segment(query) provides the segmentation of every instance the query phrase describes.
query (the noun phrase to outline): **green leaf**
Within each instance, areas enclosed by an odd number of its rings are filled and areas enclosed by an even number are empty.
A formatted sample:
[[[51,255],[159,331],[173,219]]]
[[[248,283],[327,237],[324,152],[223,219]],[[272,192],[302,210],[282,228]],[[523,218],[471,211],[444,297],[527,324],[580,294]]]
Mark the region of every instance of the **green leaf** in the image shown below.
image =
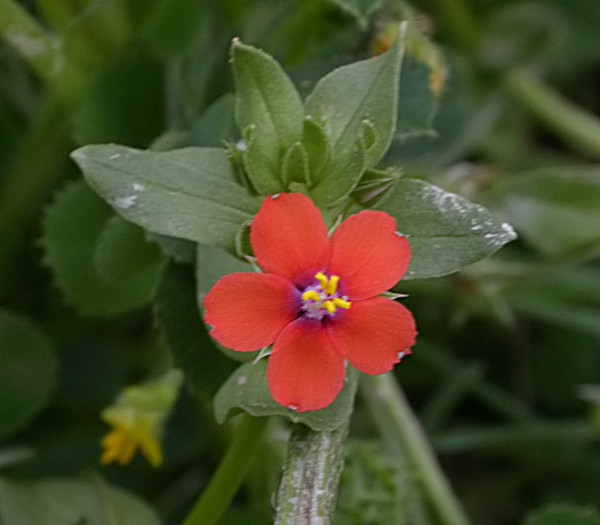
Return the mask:
[[[83,312],[89,314],[118,314],[145,306],[151,301],[156,281],[156,273],[144,272],[118,282],[106,280],[99,274],[95,265],[96,245],[108,221],[112,215],[110,208],[81,180],[68,184],[56,197],[43,222],[43,242],[46,253],[46,261],[53,270],[57,284],[65,296],[66,301],[76,306]]]
[[[404,141],[407,137],[422,136],[434,136],[435,132],[432,127],[433,121],[438,108],[439,102],[444,90],[447,76],[447,67],[444,57],[438,47],[426,36],[420,31],[417,22],[409,25],[406,37],[406,55],[402,71],[402,85],[399,101],[400,106],[396,137]],[[458,129],[454,126],[454,132]]]
[[[118,216],[113,216],[108,221],[97,242],[94,253],[94,262],[99,275],[108,281],[123,281],[146,273],[149,279],[156,281],[163,263],[161,252],[157,245],[146,240],[143,230]]]
[[[113,525],[117,523],[142,523],[146,525],[160,525],[160,521],[152,509],[138,498],[122,490],[107,485],[100,478],[96,477],[88,481],[69,479],[49,479],[31,482],[12,480],[8,478],[0,478],[0,522],[8,524],[33,525],[80,524],[93,525]]]
[[[332,206],[338,203],[347,196],[351,190],[355,188],[365,171],[365,159],[366,153],[359,137],[357,142],[351,151],[346,155],[340,158],[335,162],[328,163],[324,169],[327,175],[319,181],[310,191],[310,195],[317,204],[324,207]]]
[[[35,325],[25,318],[0,308],[0,384],[0,440],[19,430],[32,420],[47,405],[57,379],[57,365],[52,346],[44,333]]]
[[[236,103],[235,114],[239,129],[243,130],[247,145],[247,172],[257,191],[262,195],[283,190],[279,169],[280,161],[287,148],[300,139],[303,125],[304,111],[301,99],[294,85],[277,62],[271,57],[262,51],[234,40],[231,49],[231,59],[236,89]]]
[[[322,126],[317,122],[311,116],[307,116],[304,121],[302,140],[302,144],[307,152],[309,160],[310,180],[313,180],[323,167],[328,159],[329,153],[329,145],[326,133]]]
[[[594,509],[575,505],[561,504],[563,505],[555,504],[533,513],[528,516],[525,521],[525,525],[600,525],[600,514]]]
[[[206,245],[198,244],[196,256],[196,276],[198,297],[201,300],[221,277],[232,273],[253,271],[252,267],[247,263],[216,247]]]
[[[282,164],[282,177],[285,184],[287,186],[292,182],[298,182],[310,186],[310,176],[308,155],[304,147],[300,142],[296,142],[289,148],[284,156]]]
[[[180,238],[159,234],[152,232],[146,232],[147,238],[158,245],[163,254],[170,258],[172,258],[175,262],[192,264],[195,259],[196,243]]]
[[[588,252],[592,253],[600,247],[600,168],[544,168],[517,174],[498,185],[495,195],[502,209],[528,244],[548,255],[558,257]]]
[[[348,371],[345,385],[342,391],[331,405],[324,409],[310,412],[298,413],[280,405],[273,400],[268,390],[266,379],[266,368],[268,359],[263,359],[255,363],[249,362],[242,365],[232,374],[215,396],[214,404],[215,416],[218,422],[222,423],[230,416],[242,410],[254,416],[269,416],[278,415],[283,416],[295,423],[302,423],[317,431],[331,431],[336,429],[348,420],[353,410],[355,393],[358,381],[358,373],[352,369]]]
[[[374,207],[388,213],[396,219],[398,230],[408,236],[412,251],[412,261],[405,278],[411,279],[436,277],[454,272],[494,252],[517,237],[510,225],[497,219],[485,208],[462,197],[420,180],[404,178],[398,180]]]
[[[369,170],[365,172],[352,194],[353,198],[359,203],[368,207],[374,206],[376,201],[382,198],[382,196],[392,188],[393,188],[396,182],[402,175],[402,171],[397,168],[389,168],[385,170]]]
[[[171,353],[175,366],[184,372],[187,384],[196,395],[212,396],[233,370],[236,364],[218,351],[209,335],[198,310],[193,271],[187,266],[171,264],[165,270],[157,292],[155,312],[163,339]]]
[[[116,145],[90,145],[76,150],[72,155],[91,187],[109,203],[120,215],[146,229],[158,233],[219,246],[233,251],[235,236],[241,225],[252,217],[259,207],[260,199],[247,195],[243,189],[233,181],[229,163],[223,150],[212,148],[189,148],[166,152],[143,151]]]
[[[232,140],[239,136],[234,116],[235,98],[232,93],[226,93],[207,107],[190,129],[188,134],[189,138],[189,146],[218,147],[222,146],[224,140]]]
[[[385,53],[377,57],[340,67],[327,75],[319,81],[306,101],[306,112],[324,125],[331,148],[331,156],[315,188],[315,195],[320,197],[320,184],[330,186],[335,183],[343,188],[335,194],[348,194],[358,179],[348,179],[344,176],[344,171],[336,168],[351,155],[361,135],[365,133],[365,120],[372,128],[368,142],[373,142],[367,150],[365,157],[365,168],[371,168],[375,166],[388,148],[394,134],[397,119],[400,70],[404,47],[404,29],[402,29],[393,47]],[[326,196],[325,203],[331,197]]]
[[[396,133],[396,138],[403,140],[409,137],[418,136],[436,136],[433,127],[433,122],[439,103],[439,98],[430,88],[432,72],[429,66],[407,54],[404,60],[402,68],[402,86],[400,96],[400,103]]]

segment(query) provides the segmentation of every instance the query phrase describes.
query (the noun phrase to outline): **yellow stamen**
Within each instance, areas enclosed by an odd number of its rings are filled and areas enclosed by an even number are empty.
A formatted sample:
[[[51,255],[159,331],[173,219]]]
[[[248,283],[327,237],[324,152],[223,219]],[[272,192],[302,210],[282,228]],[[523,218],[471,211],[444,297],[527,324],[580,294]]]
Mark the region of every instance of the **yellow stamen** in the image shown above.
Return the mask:
[[[328,279],[326,275],[321,272],[318,272],[315,276],[315,278],[319,283],[322,289],[325,290],[328,284]]]
[[[320,295],[314,290],[308,290],[303,293],[301,297],[303,301],[307,301],[309,300],[317,302],[321,299]]]
[[[328,300],[323,302],[322,306],[327,312],[327,313],[331,314],[335,313],[336,309],[336,307],[333,301],[332,300]]]
[[[336,275],[331,275],[330,278],[326,288],[325,291],[328,295],[332,295],[336,293],[338,284],[340,278]]]
[[[333,298],[332,300],[335,307],[345,309],[347,310],[350,309],[352,303],[349,301],[339,298]]]
[[[328,295],[332,295],[336,293],[339,280],[339,276],[335,275],[330,276],[329,278],[324,274],[322,272],[318,272],[315,276],[315,278],[319,283],[323,291]]]

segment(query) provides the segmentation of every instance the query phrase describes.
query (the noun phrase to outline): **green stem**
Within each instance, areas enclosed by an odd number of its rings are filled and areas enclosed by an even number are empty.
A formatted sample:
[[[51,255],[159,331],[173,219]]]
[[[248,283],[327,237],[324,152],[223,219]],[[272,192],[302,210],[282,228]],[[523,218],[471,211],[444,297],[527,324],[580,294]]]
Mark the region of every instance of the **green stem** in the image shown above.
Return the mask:
[[[70,65],[64,52],[61,40],[47,33],[41,25],[20,5],[12,0],[0,0],[0,36],[13,46],[20,55],[44,82],[69,100],[73,100],[81,85],[81,78]]]
[[[425,435],[392,374],[376,376],[363,376],[361,383],[361,390],[389,451],[394,455],[407,457],[417,473],[422,489],[438,518],[440,523],[447,525],[465,525],[469,523],[460,504],[455,497],[428,443]]]
[[[348,422],[334,431],[316,432],[301,424],[295,425],[290,438],[284,471],[279,490],[275,525],[326,525],[331,522],[335,508],[338,486],[344,460],[344,444],[348,429]]]
[[[600,119],[585,111],[563,98],[553,90],[543,84],[526,71],[520,70],[513,70],[505,75],[503,81],[506,91],[528,111],[551,130],[566,143],[578,151],[596,159],[600,159]]]
[[[237,428],[233,439],[216,472],[192,509],[185,519],[182,525],[212,525],[217,524],[244,480],[251,466],[253,457],[262,443],[262,439],[268,422],[268,418],[252,417],[244,414]]]
[[[529,73],[520,69],[511,69],[502,78],[504,88],[510,96],[567,144],[577,151],[596,159],[600,159],[600,119],[569,102]],[[436,7],[440,18],[447,27],[454,41],[466,51],[472,54],[476,50],[480,37],[477,21],[463,0],[436,0]]]

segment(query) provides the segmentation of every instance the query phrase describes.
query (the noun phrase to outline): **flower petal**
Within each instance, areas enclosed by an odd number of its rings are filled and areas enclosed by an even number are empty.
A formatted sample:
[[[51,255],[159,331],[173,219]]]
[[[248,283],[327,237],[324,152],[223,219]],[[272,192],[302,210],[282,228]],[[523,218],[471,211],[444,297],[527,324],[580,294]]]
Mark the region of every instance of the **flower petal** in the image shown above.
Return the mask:
[[[236,273],[227,275],[220,279],[204,298],[205,322],[213,328],[210,334],[216,341],[228,348],[238,351],[256,351],[271,344],[283,328],[297,317],[301,303],[299,291],[283,278],[273,275],[254,273]]]
[[[315,273],[324,269],[327,260],[328,242],[328,233],[320,212],[308,197],[301,194],[282,194],[266,197],[251,224],[250,241],[259,265],[265,272],[280,275],[302,288],[312,281]]]
[[[407,271],[410,261],[410,246],[406,238],[396,233],[396,222],[388,213],[366,210],[350,217],[335,230],[331,240],[331,251],[328,269],[330,274],[340,275],[340,290],[352,300],[358,300],[376,296],[388,290],[396,284]]]
[[[300,412],[318,410],[326,407],[333,402],[343,387],[345,372],[344,360],[332,347],[323,325],[320,321],[303,318],[299,318],[291,324],[280,334],[275,343],[267,365],[267,381],[271,394],[276,402]]]
[[[332,343],[337,351],[350,362],[353,367],[367,374],[376,375],[384,373],[392,369],[393,365],[399,362],[402,356],[410,353],[410,349],[414,344],[417,333],[414,319],[410,311],[397,302],[381,297],[376,297],[362,301],[354,302],[349,310],[333,318],[327,326],[328,334]]]

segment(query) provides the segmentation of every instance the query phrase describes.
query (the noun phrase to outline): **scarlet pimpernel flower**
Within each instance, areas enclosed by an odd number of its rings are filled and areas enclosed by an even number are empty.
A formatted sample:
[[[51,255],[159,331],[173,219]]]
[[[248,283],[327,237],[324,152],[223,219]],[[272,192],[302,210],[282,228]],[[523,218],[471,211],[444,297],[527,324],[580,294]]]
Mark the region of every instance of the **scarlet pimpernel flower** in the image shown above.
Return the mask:
[[[413,346],[417,332],[412,314],[402,304],[381,295],[395,285],[408,269],[411,251],[406,237],[396,231],[396,221],[384,212],[366,210],[351,216],[338,226],[330,237],[319,209],[303,194],[279,194],[265,198],[250,227],[250,242],[258,264],[264,273],[234,273],[222,277],[204,298],[205,319],[215,340],[227,348],[242,352],[254,351],[273,345],[267,366],[267,383],[274,401],[299,412],[319,410],[331,404],[343,387],[347,362],[360,371],[374,376],[389,371]]]

